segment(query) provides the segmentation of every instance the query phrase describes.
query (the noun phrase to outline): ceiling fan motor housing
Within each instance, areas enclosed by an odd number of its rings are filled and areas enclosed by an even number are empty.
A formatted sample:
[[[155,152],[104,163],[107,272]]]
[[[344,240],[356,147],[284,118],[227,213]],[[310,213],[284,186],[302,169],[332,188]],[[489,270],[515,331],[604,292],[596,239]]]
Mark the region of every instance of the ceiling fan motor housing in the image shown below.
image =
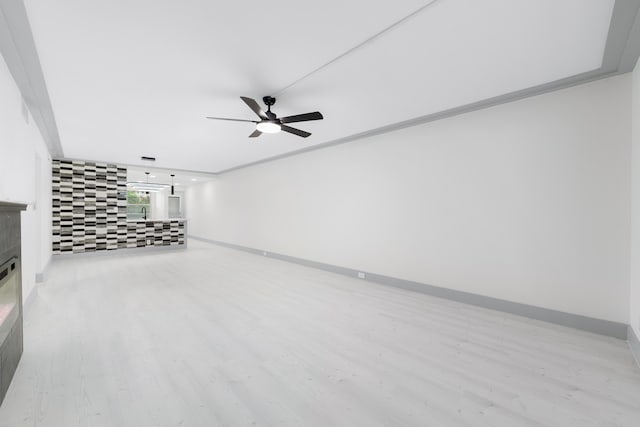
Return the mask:
[[[277,98],[269,96],[265,96],[264,98],[263,96],[263,102],[269,107],[275,104]]]

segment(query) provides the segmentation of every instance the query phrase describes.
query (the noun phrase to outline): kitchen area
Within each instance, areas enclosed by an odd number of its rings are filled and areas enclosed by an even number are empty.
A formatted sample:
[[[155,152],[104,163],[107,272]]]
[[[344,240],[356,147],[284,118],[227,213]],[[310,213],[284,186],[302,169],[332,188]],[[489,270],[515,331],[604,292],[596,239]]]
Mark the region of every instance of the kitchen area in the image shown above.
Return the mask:
[[[187,224],[184,199],[186,187],[211,178],[213,176],[184,175],[171,171],[154,168],[129,167],[118,165],[76,160],[54,159],[52,163],[52,245],[54,254],[94,252],[96,251],[156,247],[186,247],[186,232]]]
[[[176,180],[176,174],[169,171],[157,170],[151,171],[138,168],[128,168],[127,175],[127,247],[166,246],[186,244],[186,221],[183,208],[185,194],[183,181],[191,178],[183,176]]]

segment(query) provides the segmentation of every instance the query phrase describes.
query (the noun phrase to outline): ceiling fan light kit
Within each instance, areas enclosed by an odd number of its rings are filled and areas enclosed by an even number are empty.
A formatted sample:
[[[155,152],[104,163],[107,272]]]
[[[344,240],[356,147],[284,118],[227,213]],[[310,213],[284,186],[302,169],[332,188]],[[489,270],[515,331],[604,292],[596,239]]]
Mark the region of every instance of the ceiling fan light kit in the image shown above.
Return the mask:
[[[263,122],[258,122],[255,129],[263,133],[277,133],[281,131],[281,126],[279,123],[268,121],[261,121]]]
[[[311,135],[311,133],[295,128],[286,125],[286,123],[290,123],[317,120],[323,120],[323,115],[319,112],[315,112],[296,115],[279,118],[271,110],[271,106],[275,104],[276,98],[269,96],[264,96],[263,101],[267,107],[267,112],[263,111],[259,104],[253,98],[240,97],[254,113],[259,117],[260,121],[252,120],[213,117],[207,117],[208,119],[256,123],[256,130],[248,136],[254,138],[259,136],[263,133],[277,133],[282,131],[296,135],[305,138]]]

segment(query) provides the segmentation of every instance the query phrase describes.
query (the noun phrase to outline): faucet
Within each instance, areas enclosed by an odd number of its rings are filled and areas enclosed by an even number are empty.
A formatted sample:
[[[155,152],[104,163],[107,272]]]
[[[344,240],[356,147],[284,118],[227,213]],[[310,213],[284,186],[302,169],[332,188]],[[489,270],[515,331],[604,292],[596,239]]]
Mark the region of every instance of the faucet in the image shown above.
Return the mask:
[[[147,214],[146,207],[142,207],[142,211],[141,211],[143,215],[143,219],[146,220],[147,218]]]

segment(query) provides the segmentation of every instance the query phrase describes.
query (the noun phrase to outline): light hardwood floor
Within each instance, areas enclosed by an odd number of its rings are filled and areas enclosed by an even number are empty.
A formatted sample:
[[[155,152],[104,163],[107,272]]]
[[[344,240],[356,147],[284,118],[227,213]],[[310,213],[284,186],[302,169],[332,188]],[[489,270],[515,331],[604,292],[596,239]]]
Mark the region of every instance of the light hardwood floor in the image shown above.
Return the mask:
[[[0,413],[0,426],[219,426],[227,425],[366,426],[640,426],[640,373],[623,341],[409,292],[191,240],[189,249],[156,253],[69,258],[54,261],[49,280],[37,290],[38,294],[25,319],[25,353]]]

